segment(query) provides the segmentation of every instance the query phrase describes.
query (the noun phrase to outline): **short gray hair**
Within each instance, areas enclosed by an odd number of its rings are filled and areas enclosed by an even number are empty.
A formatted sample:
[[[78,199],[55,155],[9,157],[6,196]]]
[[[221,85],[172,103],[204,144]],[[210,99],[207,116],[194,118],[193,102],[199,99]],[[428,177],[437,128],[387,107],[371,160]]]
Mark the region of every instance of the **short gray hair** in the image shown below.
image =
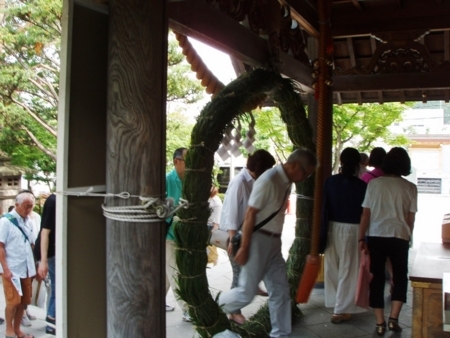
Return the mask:
[[[29,192],[20,192],[16,197],[15,202],[20,205],[24,203],[25,201],[29,200],[35,203],[35,198],[33,194]]]
[[[317,168],[318,164],[318,161],[316,156],[315,153],[308,149],[303,147],[297,149],[293,152],[290,155],[287,160],[288,165],[289,164],[298,163],[300,164],[302,168],[306,170],[307,168],[312,167]]]

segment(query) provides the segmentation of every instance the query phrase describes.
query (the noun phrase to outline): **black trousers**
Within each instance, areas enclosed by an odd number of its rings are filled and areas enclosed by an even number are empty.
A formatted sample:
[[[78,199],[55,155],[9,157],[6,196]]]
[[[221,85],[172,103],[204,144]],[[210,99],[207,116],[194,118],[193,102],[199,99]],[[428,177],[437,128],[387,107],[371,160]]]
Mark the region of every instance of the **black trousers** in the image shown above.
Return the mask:
[[[391,297],[391,301],[397,301],[406,302],[407,289],[408,279],[407,280],[408,265],[409,241],[393,237],[367,237],[367,241],[370,252],[370,269],[373,276],[370,286],[370,307],[375,308],[384,308],[385,267],[386,260],[389,256],[392,264],[393,276],[393,287]]]

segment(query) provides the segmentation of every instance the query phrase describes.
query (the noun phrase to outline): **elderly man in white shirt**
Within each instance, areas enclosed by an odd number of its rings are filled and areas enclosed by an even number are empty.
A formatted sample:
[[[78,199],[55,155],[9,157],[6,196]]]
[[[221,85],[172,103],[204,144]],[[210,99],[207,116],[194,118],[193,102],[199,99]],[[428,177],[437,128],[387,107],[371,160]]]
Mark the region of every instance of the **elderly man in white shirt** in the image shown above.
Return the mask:
[[[283,228],[285,211],[290,190],[293,183],[297,183],[305,180],[312,175],[317,165],[316,155],[309,150],[301,148],[294,151],[285,163],[268,170],[258,178],[253,187],[244,220],[241,246],[235,257],[235,261],[242,266],[237,287],[220,295],[218,302],[226,312],[231,313],[249,304],[253,299],[257,292],[259,281],[263,279],[269,294],[269,309],[272,329],[269,337],[288,337],[291,332],[292,324],[291,302],[289,292],[289,287],[286,270],[286,264],[281,251],[281,235]],[[255,225],[270,219],[263,227],[254,232]]]
[[[230,239],[230,243],[227,251],[229,256],[230,262],[232,267],[233,277],[231,288],[237,287],[239,275],[241,269],[239,264],[235,262],[233,257],[231,240],[238,230],[240,230],[243,223],[245,212],[247,208],[250,195],[255,180],[264,172],[275,164],[275,160],[271,154],[265,150],[259,149],[247,158],[247,167],[241,170],[229,183],[222,209],[220,225],[220,229],[227,231]],[[235,312],[230,314],[229,319],[239,324],[243,324],[246,319],[241,313],[240,309]],[[260,294],[267,296],[263,291],[258,289]]]
[[[21,192],[16,196],[15,209],[0,218],[0,263],[3,270],[2,278],[6,304],[5,313],[6,325],[5,338],[20,337],[29,338],[33,337],[22,332],[20,326],[24,310],[24,306],[31,303],[31,285],[32,277],[36,275],[35,264],[31,245],[34,244],[34,237],[31,232],[32,225],[29,222],[28,216],[34,207],[35,199],[32,193],[28,192]]]

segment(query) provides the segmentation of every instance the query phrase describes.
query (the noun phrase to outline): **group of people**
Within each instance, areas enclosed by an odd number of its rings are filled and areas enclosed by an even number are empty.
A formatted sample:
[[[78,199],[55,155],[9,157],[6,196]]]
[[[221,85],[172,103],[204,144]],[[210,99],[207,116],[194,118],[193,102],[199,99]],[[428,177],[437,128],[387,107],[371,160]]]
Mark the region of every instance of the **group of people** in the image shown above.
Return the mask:
[[[355,148],[345,148],[340,156],[340,172],[328,178],[324,183],[320,251],[325,254],[325,302],[327,307],[335,307],[330,321],[336,324],[352,319],[352,314],[365,310],[355,305],[355,300],[360,252],[370,255],[370,270],[373,275],[369,288],[369,305],[373,308],[376,319],[376,334],[385,335],[386,329],[396,332],[403,330],[397,322],[402,306],[406,301],[407,289],[408,253],[414,227],[415,217],[417,210],[417,186],[403,178],[411,173],[411,161],[405,149],[398,147],[392,148],[388,153],[382,148],[377,147],[372,150],[368,159],[368,165],[373,167],[373,171],[361,170],[360,162],[364,159]],[[386,267],[391,273],[391,308],[387,324],[384,315],[384,293]]]
[[[220,219],[214,218],[211,223],[219,223],[220,229],[227,230],[231,239],[238,230],[242,231],[242,239],[240,249],[234,254],[230,244],[228,251],[233,271],[232,289],[219,295],[218,304],[229,314],[230,319],[240,324],[246,321],[240,310],[252,301],[257,294],[268,295],[272,328],[270,337],[287,337],[291,332],[291,303],[285,263],[281,250],[281,235],[283,228],[285,211],[293,183],[304,181],[312,175],[317,166],[317,160],[315,154],[309,150],[301,148],[294,151],[285,162],[274,167],[276,161],[266,150],[258,150],[248,158],[247,165],[230,183],[224,200]],[[185,166],[184,160],[188,149],[180,148],[175,151],[173,157],[174,170],[166,174],[166,196],[174,198],[176,205],[181,195]],[[167,287],[177,288],[174,276],[175,261],[174,256],[175,250],[171,225],[172,219],[165,220],[169,227],[166,243],[166,276],[168,280]],[[183,313],[183,320],[190,320],[186,305],[182,300],[178,300]],[[264,282],[268,294],[259,288],[260,281]],[[166,304],[166,311],[172,311],[172,307]],[[265,225],[253,232],[254,227]]]
[[[397,332],[402,330],[397,321],[402,307],[406,300],[408,252],[417,210],[417,187],[402,177],[410,174],[411,162],[406,150],[396,147],[387,152],[379,147],[372,149],[370,156],[362,156],[355,148],[346,148],[340,155],[341,164],[339,173],[328,178],[324,184],[320,244],[320,251],[325,253],[325,301],[327,307],[335,307],[330,321],[336,324],[352,319],[352,314],[365,310],[354,305],[360,253],[370,254],[372,278],[370,286],[370,303],[376,318],[376,333],[383,336],[387,329]],[[258,150],[248,157],[247,164],[230,182],[222,205],[217,200],[217,191],[212,189],[209,203],[213,212],[209,221],[210,226],[228,232],[230,243],[227,251],[232,268],[233,276],[231,290],[219,294],[218,303],[234,323],[243,324],[246,320],[240,310],[250,303],[256,295],[267,295],[272,329],[269,337],[287,337],[291,332],[291,303],[286,272],[286,264],[281,252],[281,235],[283,228],[285,211],[292,184],[306,180],[313,174],[318,164],[315,154],[309,150],[301,148],[294,151],[285,163],[274,166],[276,162],[272,155],[264,150]],[[187,148],[176,149],[173,158],[174,170],[166,175],[166,196],[174,198],[176,205],[181,197]],[[166,290],[177,287],[174,277],[176,266],[172,219],[167,219],[169,228],[166,241]],[[387,324],[384,317],[384,295],[386,262],[392,278],[391,300],[392,304]],[[237,252],[233,252],[231,240],[238,231],[242,232],[241,245]],[[191,322],[185,302],[178,300],[183,312],[183,320]],[[259,288],[261,280],[265,285],[267,293]],[[166,311],[172,311],[173,307],[166,305]],[[374,168],[369,172],[367,166]]]
[[[44,205],[42,217],[32,211],[35,205],[35,197],[30,190],[23,190],[15,197],[15,206],[0,218],[0,264],[6,304],[5,313],[6,328],[5,333],[6,338],[22,337],[27,338],[34,337],[21,331],[21,325],[29,326],[26,320],[33,318],[26,310],[32,299],[32,279],[43,281],[49,273],[51,284],[51,292],[49,296],[46,320],[49,325],[46,328],[46,333],[56,335],[55,324],[56,320],[55,313],[55,210],[56,198],[53,194],[48,197]],[[36,221],[40,219],[40,225]]]

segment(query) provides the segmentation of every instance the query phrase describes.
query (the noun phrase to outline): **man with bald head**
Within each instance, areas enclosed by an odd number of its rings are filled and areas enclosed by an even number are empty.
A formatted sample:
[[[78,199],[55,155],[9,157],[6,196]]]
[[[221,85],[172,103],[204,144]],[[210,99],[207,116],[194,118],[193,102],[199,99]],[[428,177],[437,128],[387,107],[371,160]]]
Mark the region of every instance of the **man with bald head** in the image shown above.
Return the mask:
[[[11,211],[0,218],[0,263],[3,271],[2,278],[6,304],[5,312],[6,326],[5,333],[6,337],[22,337],[29,338],[33,337],[22,332],[20,326],[24,310],[24,306],[31,303],[31,287],[32,277],[36,275],[34,259],[31,245],[33,244],[34,238],[30,230],[32,226],[28,217],[34,207],[35,201],[34,195],[29,191],[21,191],[16,197],[15,208]]]

